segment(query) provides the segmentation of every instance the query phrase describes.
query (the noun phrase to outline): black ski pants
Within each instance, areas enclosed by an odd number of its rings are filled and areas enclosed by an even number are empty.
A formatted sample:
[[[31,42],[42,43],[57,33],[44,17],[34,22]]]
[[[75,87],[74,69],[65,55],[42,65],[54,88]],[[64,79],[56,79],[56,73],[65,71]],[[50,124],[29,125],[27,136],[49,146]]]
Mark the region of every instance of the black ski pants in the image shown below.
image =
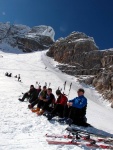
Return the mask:
[[[29,103],[31,103],[35,101],[36,101],[37,97],[38,97],[37,94],[38,93],[32,93],[29,99]]]
[[[31,97],[30,96],[28,93],[24,93],[22,99],[23,102],[27,97],[27,99]]]
[[[35,105],[38,105],[39,99],[37,99],[31,103],[31,105],[32,109]]]
[[[72,107],[68,107],[67,104],[64,109],[63,116],[63,117],[70,118],[72,119],[74,123],[78,123],[78,124],[83,122],[84,120],[84,118],[86,114],[86,110],[87,106],[86,106],[81,109],[77,108],[70,106]]]
[[[58,104],[56,104],[54,108],[51,112],[51,114],[56,115],[60,116],[58,117],[63,117],[64,105]]]
[[[42,100],[39,100],[38,103],[37,107],[43,109],[41,110],[48,111],[49,110],[49,106],[51,103],[51,101],[48,101],[46,102]]]

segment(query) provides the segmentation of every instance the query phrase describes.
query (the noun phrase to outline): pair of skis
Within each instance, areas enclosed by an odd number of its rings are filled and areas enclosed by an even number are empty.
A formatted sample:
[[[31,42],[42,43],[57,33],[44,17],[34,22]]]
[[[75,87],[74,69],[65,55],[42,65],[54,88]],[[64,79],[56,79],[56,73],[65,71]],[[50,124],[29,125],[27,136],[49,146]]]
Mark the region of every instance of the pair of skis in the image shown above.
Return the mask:
[[[46,134],[46,137],[50,138],[54,138],[53,140],[47,139],[48,144],[63,145],[73,145],[82,146],[86,147],[85,146],[89,148],[93,148],[106,149],[113,149],[113,137],[109,137],[96,133],[94,133],[80,129],[68,127],[66,130],[70,132],[69,133],[68,135],[64,135],[50,134]],[[65,141],[57,140],[55,139],[60,139],[58,138],[62,139],[66,139],[69,141]]]
[[[57,140],[53,140],[47,139],[48,144],[57,145],[69,145],[84,146],[89,148],[93,147],[91,148],[96,148],[109,149],[113,149],[113,146],[109,145],[105,145],[105,143],[113,142],[113,140],[101,138],[93,139],[89,137],[91,136],[86,136],[85,134],[85,136],[80,134],[77,135],[77,136],[69,135],[71,134],[67,135],[47,134],[46,133],[46,137],[51,138],[55,138],[53,139],[57,138],[55,139],[59,138],[62,139],[60,138],[65,139],[70,139],[72,140],[65,141]],[[104,144],[101,144],[101,142],[104,142]],[[100,144],[95,144],[98,142]],[[79,139],[78,136],[78,135],[79,135]]]

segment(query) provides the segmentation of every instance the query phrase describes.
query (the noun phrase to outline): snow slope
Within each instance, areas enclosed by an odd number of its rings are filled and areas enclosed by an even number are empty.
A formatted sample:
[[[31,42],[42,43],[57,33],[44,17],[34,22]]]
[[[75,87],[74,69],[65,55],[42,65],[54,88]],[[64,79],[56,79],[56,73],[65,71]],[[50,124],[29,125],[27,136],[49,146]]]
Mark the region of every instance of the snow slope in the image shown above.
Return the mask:
[[[70,99],[77,96],[76,91],[78,88],[83,87],[87,93],[85,95],[88,99],[88,103],[87,114],[88,122],[95,127],[94,132],[98,131],[100,133],[107,135],[110,133],[113,134],[113,130],[112,126],[113,122],[113,118],[112,115],[113,111],[108,105],[108,103],[104,102],[101,96],[97,93],[93,87],[86,86],[83,84],[79,84],[76,78],[62,73],[56,68],[56,63],[52,59],[45,56],[45,52],[38,52],[26,54],[17,54],[5,53],[0,50],[0,87],[1,85],[0,91],[1,95],[0,114],[0,143],[0,150],[31,150],[35,149],[44,150],[71,150],[87,149],[83,148],[74,146],[62,146],[58,145],[56,146],[48,145],[46,141],[45,134],[50,132],[53,133],[66,133],[65,129],[67,125],[60,126],[57,122],[48,122],[46,118],[42,116],[38,117],[30,111],[27,107],[28,103],[24,102],[22,103],[18,101],[18,97],[21,96],[21,92],[26,92],[31,84],[35,84],[38,80],[43,86],[45,82],[50,83],[51,81],[51,87],[53,90],[53,94],[59,86],[63,88],[64,81],[67,81],[66,92],[68,95],[69,86],[72,81],[73,83],[72,89],[69,98]],[[20,74],[22,79],[22,83],[18,82],[14,77],[10,78],[3,75],[8,71],[12,73],[13,75]],[[91,130],[91,128],[88,129]]]

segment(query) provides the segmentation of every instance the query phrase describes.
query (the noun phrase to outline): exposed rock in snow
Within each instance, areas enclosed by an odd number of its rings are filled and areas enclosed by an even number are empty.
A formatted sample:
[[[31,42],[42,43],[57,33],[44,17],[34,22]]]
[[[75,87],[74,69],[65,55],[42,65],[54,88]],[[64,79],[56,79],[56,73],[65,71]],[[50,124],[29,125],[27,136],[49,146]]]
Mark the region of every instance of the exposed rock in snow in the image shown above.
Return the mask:
[[[72,33],[68,36],[66,38],[62,38],[58,39],[56,43],[54,43],[47,54],[48,56],[53,57],[54,57],[54,59],[62,63],[66,63],[70,62],[70,63],[74,62],[74,57],[73,59],[72,56],[73,55],[73,57],[75,56],[73,54],[78,54],[85,52],[93,51],[94,50],[98,50],[98,48],[95,43],[93,38],[86,35],[86,34],[79,32],[74,32]]]
[[[48,48],[52,45],[54,41],[54,37],[55,33],[52,27],[48,26],[43,26],[45,25],[40,26],[36,26],[32,28],[29,27],[24,25],[16,24],[11,25],[10,23],[0,23],[0,43],[3,43],[0,45],[1,49],[3,44],[4,43],[9,44],[13,48],[18,47],[16,48],[20,49],[25,52],[30,52],[39,50],[43,50]]]
[[[64,72],[71,75],[88,75],[88,78],[83,79],[85,78],[79,80],[80,82],[84,82],[87,84],[91,84],[96,87],[97,90],[101,93],[103,93],[104,98],[110,100],[110,102],[113,101],[113,49],[99,51],[93,38],[86,35],[86,34],[79,32],[72,32],[70,35],[65,38],[62,38],[58,39],[56,43],[54,43],[47,53],[48,56],[52,57],[57,61],[63,64],[58,65],[58,68]],[[89,75],[93,75],[93,77],[89,77]]]

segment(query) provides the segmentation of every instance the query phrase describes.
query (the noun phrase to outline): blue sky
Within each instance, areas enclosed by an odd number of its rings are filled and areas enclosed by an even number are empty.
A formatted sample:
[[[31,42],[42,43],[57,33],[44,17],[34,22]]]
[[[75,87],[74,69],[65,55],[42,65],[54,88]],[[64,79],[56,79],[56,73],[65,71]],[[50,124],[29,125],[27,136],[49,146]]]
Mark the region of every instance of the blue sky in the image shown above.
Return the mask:
[[[95,40],[100,49],[102,49],[113,48],[113,0],[0,0],[0,22],[6,22],[8,21],[12,23],[24,24],[30,26],[30,27],[38,25],[49,25],[53,27],[56,33],[55,38],[56,39],[60,37],[64,37],[71,33],[73,31],[78,31],[83,32],[90,36],[94,37]]]

